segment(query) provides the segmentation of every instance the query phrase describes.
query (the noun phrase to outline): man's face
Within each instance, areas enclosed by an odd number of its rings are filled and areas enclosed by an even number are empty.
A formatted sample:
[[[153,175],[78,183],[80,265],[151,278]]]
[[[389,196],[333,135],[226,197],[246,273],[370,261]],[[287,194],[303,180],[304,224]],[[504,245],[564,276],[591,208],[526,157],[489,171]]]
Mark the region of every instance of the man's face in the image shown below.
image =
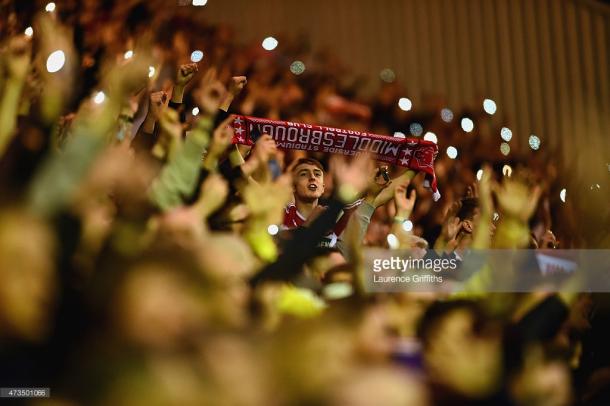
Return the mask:
[[[321,197],[324,192],[324,175],[322,170],[313,164],[304,163],[299,165],[295,168],[294,187],[295,198],[299,200],[312,202]]]

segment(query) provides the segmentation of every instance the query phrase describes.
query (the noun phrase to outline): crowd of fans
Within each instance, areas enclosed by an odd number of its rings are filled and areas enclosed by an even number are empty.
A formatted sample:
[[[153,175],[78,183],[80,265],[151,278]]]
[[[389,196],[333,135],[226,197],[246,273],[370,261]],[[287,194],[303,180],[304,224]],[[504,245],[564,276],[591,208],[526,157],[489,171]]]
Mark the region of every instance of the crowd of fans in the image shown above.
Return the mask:
[[[362,284],[365,247],[401,248],[453,258],[470,248],[590,248],[594,231],[577,229],[577,214],[550,196],[558,196],[561,168],[541,154],[515,148],[508,157],[500,153],[500,132],[484,113],[457,109],[442,116],[443,98],[430,97],[410,112],[396,104],[405,91],[398,79],[381,83],[373,96],[364,96],[365,78],[356,76],[330,52],[312,52],[306,38],[281,38],[281,48],[269,53],[257,44],[239,45],[230,26],[210,26],[192,15],[189,7],[165,7],[163,2],[67,1],[44,13],[44,3],[2,1],[0,6],[0,387],[50,387],[53,404],[370,405],[610,405],[607,332],[603,325],[610,314],[607,296],[573,292],[543,293],[369,293]],[[460,155],[452,160],[442,147],[434,165],[443,198],[435,203],[418,174],[400,167],[383,167],[365,156],[354,158],[278,149],[272,138],[262,133],[253,147],[232,144],[231,113],[391,135],[410,134],[414,122],[437,135],[439,146],[455,145]],[[473,119],[475,131],[466,134],[459,125],[462,115]],[[294,60],[304,61],[304,72],[289,69]],[[193,50],[203,50],[202,62],[191,62]]]

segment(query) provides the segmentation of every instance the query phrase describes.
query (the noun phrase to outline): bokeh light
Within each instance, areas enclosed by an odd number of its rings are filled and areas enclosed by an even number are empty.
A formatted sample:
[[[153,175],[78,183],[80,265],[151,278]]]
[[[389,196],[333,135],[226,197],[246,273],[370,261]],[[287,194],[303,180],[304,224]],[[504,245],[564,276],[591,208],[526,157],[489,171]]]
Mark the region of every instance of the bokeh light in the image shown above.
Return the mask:
[[[512,168],[511,166],[506,164],[506,165],[503,166],[502,171],[503,175],[509,177],[511,177],[512,173]]]
[[[61,50],[57,50],[52,52],[47,59],[46,64],[47,71],[50,73],[55,73],[62,69],[65,63],[65,53]]]
[[[502,144],[501,142],[500,149],[501,153],[505,156],[509,155],[511,149],[509,144],[505,142],[503,142]]]
[[[192,3],[193,6],[204,6],[206,5],[208,0],[193,0]]]
[[[410,124],[409,129],[410,133],[415,136],[421,136],[423,132],[423,126],[419,123],[415,122]]]
[[[452,121],[454,117],[453,111],[448,108],[443,108],[441,111],[441,118],[443,121],[448,123]]]
[[[129,50],[124,53],[124,59],[129,59],[133,57],[133,51],[131,50]]]
[[[474,128],[474,123],[470,118],[466,117],[461,120],[461,128],[466,132],[472,132]]]
[[[396,76],[393,70],[389,68],[386,68],[381,71],[379,76],[381,80],[387,83],[391,83],[395,81]]]
[[[298,60],[295,61],[290,64],[290,70],[293,74],[298,75],[303,74],[306,68],[305,65],[302,61]]]
[[[93,99],[94,103],[97,104],[102,104],[105,100],[105,93],[102,91],[98,91],[95,95]]]
[[[398,104],[399,108],[404,111],[410,111],[412,107],[412,103],[411,100],[405,97],[403,97],[399,99]]]
[[[531,135],[530,136],[528,142],[531,149],[534,150],[538,150],[540,147],[541,142],[539,137],[533,134]]]
[[[505,141],[508,142],[511,140],[513,135],[511,130],[510,129],[506,127],[502,127],[502,128],[500,131],[501,138]]]
[[[33,28],[30,26],[25,29],[24,34],[29,37],[32,37],[33,35]]]
[[[191,54],[191,58],[190,56],[191,61],[195,63],[199,62],[203,59],[204,55],[202,51],[200,50],[194,50]]]
[[[458,149],[453,146],[449,146],[446,150],[446,152],[447,156],[451,159],[455,159],[456,158],[458,154]]]
[[[155,75],[156,70],[153,66],[149,66],[149,70],[148,77],[151,78]]]
[[[437,137],[435,133],[431,132],[426,132],[423,139],[427,141],[430,141],[434,143],[437,143]]]
[[[399,241],[395,234],[389,233],[387,236],[387,240],[389,248],[393,249],[397,249],[399,246]]]
[[[267,231],[270,235],[277,235],[279,231],[279,227],[275,224],[272,224],[268,226]]]
[[[275,49],[278,45],[278,41],[273,37],[266,37],[262,42],[262,46],[265,50],[270,51]]]
[[[393,136],[397,138],[404,138],[402,139],[406,138],[406,136],[403,132],[397,131],[395,132],[394,132]]]
[[[408,232],[412,230],[413,229],[413,225],[412,221],[408,220],[407,220],[403,222],[402,226],[403,230]]]
[[[483,173],[483,169],[479,169],[476,174],[476,177],[479,182],[482,178]]]
[[[191,112],[193,116],[197,116],[198,115],[200,111],[198,107],[194,107]]]
[[[49,2],[51,3],[47,3],[45,7],[45,11],[50,12],[51,12],[55,11],[56,7],[56,4],[53,2]]]
[[[566,199],[566,194],[567,192],[565,188],[563,188],[560,192],[560,197],[561,201],[565,203]]]
[[[485,99],[483,102],[483,107],[485,112],[491,115],[495,114],[495,113],[497,109],[496,103],[493,100],[489,99]]]

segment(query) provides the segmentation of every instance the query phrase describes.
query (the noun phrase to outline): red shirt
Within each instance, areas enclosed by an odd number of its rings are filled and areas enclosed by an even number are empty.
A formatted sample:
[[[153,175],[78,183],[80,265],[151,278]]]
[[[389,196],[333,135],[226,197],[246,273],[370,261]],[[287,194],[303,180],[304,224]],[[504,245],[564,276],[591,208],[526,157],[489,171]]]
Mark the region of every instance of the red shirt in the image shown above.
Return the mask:
[[[323,246],[334,247],[338,238],[346,228],[351,215],[362,202],[362,198],[344,207],[342,212],[339,216],[335,225],[329,233],[325,237],[321,244]],[[300,213],[298,211],[294,203],[291,203],[286,206],[282,228],[285,229],[293,229],[304,225],[307,219]]]

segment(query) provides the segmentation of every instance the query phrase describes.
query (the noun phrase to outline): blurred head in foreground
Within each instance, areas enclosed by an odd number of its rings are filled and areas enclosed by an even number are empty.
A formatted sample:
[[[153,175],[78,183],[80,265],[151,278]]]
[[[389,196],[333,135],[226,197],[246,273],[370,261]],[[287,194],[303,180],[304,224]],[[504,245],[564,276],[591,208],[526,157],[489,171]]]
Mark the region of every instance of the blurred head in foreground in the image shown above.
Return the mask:
[[[44,336],[48,328],[56,293],[55,256],[55,241],[46,224],[22,211],[15,209],[0,211],[0,335],[29,340],[39,340]]]

